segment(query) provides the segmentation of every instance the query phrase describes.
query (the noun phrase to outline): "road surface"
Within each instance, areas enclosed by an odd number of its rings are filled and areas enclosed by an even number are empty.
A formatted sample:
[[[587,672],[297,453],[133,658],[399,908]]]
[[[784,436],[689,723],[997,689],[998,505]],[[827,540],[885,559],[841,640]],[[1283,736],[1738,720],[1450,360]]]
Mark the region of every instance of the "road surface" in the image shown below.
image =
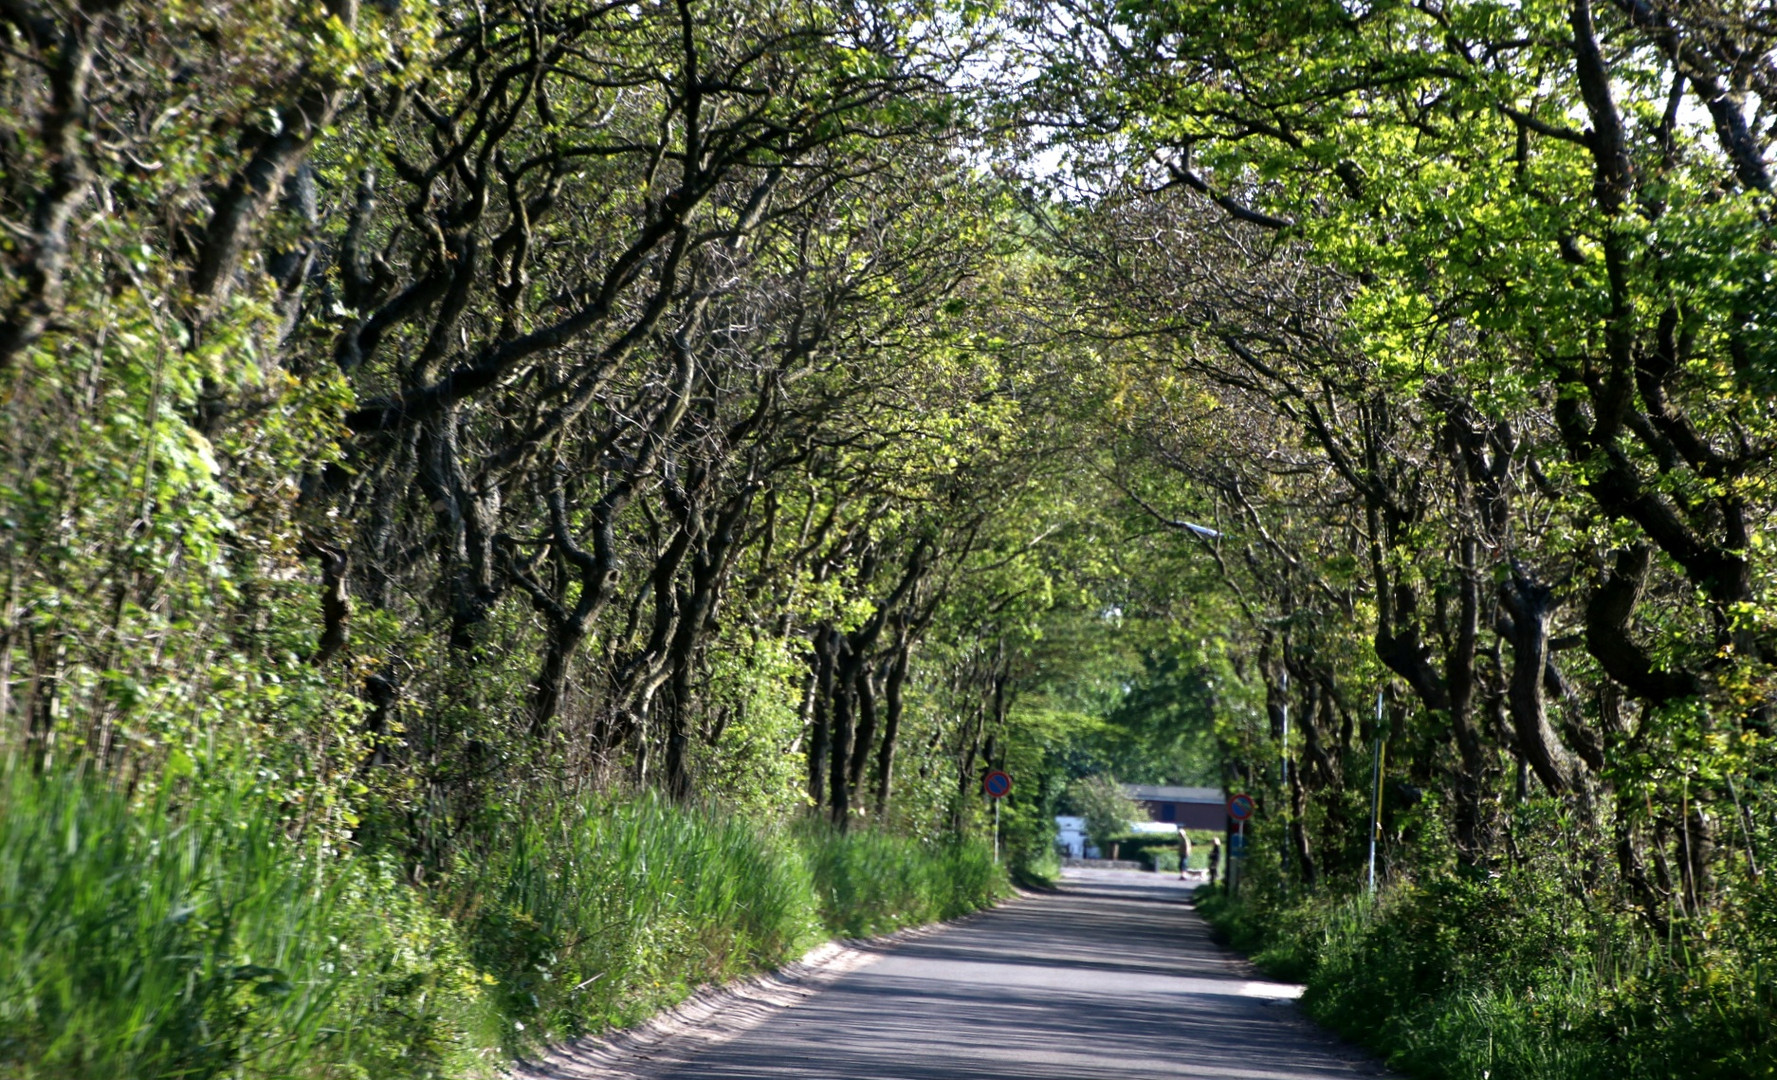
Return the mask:
[[[1060,894],[1022,900],[887,950],[883,957],[733,1040],[675,1064],[663,1076],[684,1080],[1131,1080],[1142,1078],[1289,1080],[1389,1076],[1373,1059],[1310,1024],[1293,1001],[1300,988],[1257,979],[1243,963],[1211,941],[1205,923],[1186,906],[1188,891],[1173,878],[1136,872],[1069,870]]]

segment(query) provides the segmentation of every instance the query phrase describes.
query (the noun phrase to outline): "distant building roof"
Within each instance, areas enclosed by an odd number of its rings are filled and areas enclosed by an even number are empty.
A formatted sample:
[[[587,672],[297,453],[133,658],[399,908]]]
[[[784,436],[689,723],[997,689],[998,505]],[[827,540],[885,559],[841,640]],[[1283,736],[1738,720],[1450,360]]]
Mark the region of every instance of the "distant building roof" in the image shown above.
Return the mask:
[[[1124,784],[1122,788],[1128,797],[1136,801],[1153,802],[1171,802],[1221,804],[1226,800],[1220,788],[1133,784]]]

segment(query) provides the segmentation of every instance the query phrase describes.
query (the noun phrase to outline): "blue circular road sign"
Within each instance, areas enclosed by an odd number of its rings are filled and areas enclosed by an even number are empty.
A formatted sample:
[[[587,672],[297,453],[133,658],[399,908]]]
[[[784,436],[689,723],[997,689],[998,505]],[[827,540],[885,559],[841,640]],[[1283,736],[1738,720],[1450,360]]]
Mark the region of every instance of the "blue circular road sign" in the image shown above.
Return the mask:
[[[1228,799],[1227,806],[1227,812],[1230,818],[1237,822],[1243,822],[1251,818],[1256,805],[1253,797],[1245,793],[1239,793]]]
[[[990,798],[999,799],[1008,794],[1012,787],[1012,778],[1006,773],[999,770],[990,770],[983,779],[983,790]]]

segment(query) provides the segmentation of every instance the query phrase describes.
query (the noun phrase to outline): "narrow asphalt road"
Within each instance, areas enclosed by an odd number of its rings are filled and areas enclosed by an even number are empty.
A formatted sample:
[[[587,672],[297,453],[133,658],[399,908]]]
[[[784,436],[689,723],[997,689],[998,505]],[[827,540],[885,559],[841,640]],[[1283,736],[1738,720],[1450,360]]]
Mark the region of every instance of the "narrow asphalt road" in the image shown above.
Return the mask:
[[[666,1074],[676,1080],[1127,1080],[1142,1078],[1240,1078],[1244,1080],[1310,1080],[1391,1075],[1371,1058],[1317,1028],[1298,1013],[1296,987],[1257,979],[1241,961],[1211,941],[1206,924],[1187,906],[1188,890],[1165,876],[1113,871],[1071,871],[1060,894],[1023,900],[926,937],[894,945],[879,961],[846,975],[811,999]]]

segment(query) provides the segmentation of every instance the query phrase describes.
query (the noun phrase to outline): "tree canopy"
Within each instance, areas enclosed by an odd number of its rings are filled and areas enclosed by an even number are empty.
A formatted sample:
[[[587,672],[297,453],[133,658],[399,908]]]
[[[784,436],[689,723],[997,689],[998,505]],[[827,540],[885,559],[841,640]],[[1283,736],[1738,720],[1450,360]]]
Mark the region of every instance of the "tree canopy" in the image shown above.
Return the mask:
[[[889,826],[927,838],[984,828],[983,771],[1017,774],[1006,826],[1018,859],[1046,854],[1056,801],[1078,776],[1247,788],[1260,797],[1259,851],[1294,888],[1355,890],[1363,873],[1371,770],[1383,749],[1385,878],[1477,881],[1532,870],[1653,938],[1765,956],[1769,880],[1777,620],[1771,108],[1777,30],[1759,5],[1648,0],[1309,0],[783,0],[407,4],[18,0],[0,5],[0,561],[0,744],[39,770],[89,770],[140,793],[221,771],[245,775],[292,830],[437,869],[535,800],[570,792],[657,789],[676,803]]]

